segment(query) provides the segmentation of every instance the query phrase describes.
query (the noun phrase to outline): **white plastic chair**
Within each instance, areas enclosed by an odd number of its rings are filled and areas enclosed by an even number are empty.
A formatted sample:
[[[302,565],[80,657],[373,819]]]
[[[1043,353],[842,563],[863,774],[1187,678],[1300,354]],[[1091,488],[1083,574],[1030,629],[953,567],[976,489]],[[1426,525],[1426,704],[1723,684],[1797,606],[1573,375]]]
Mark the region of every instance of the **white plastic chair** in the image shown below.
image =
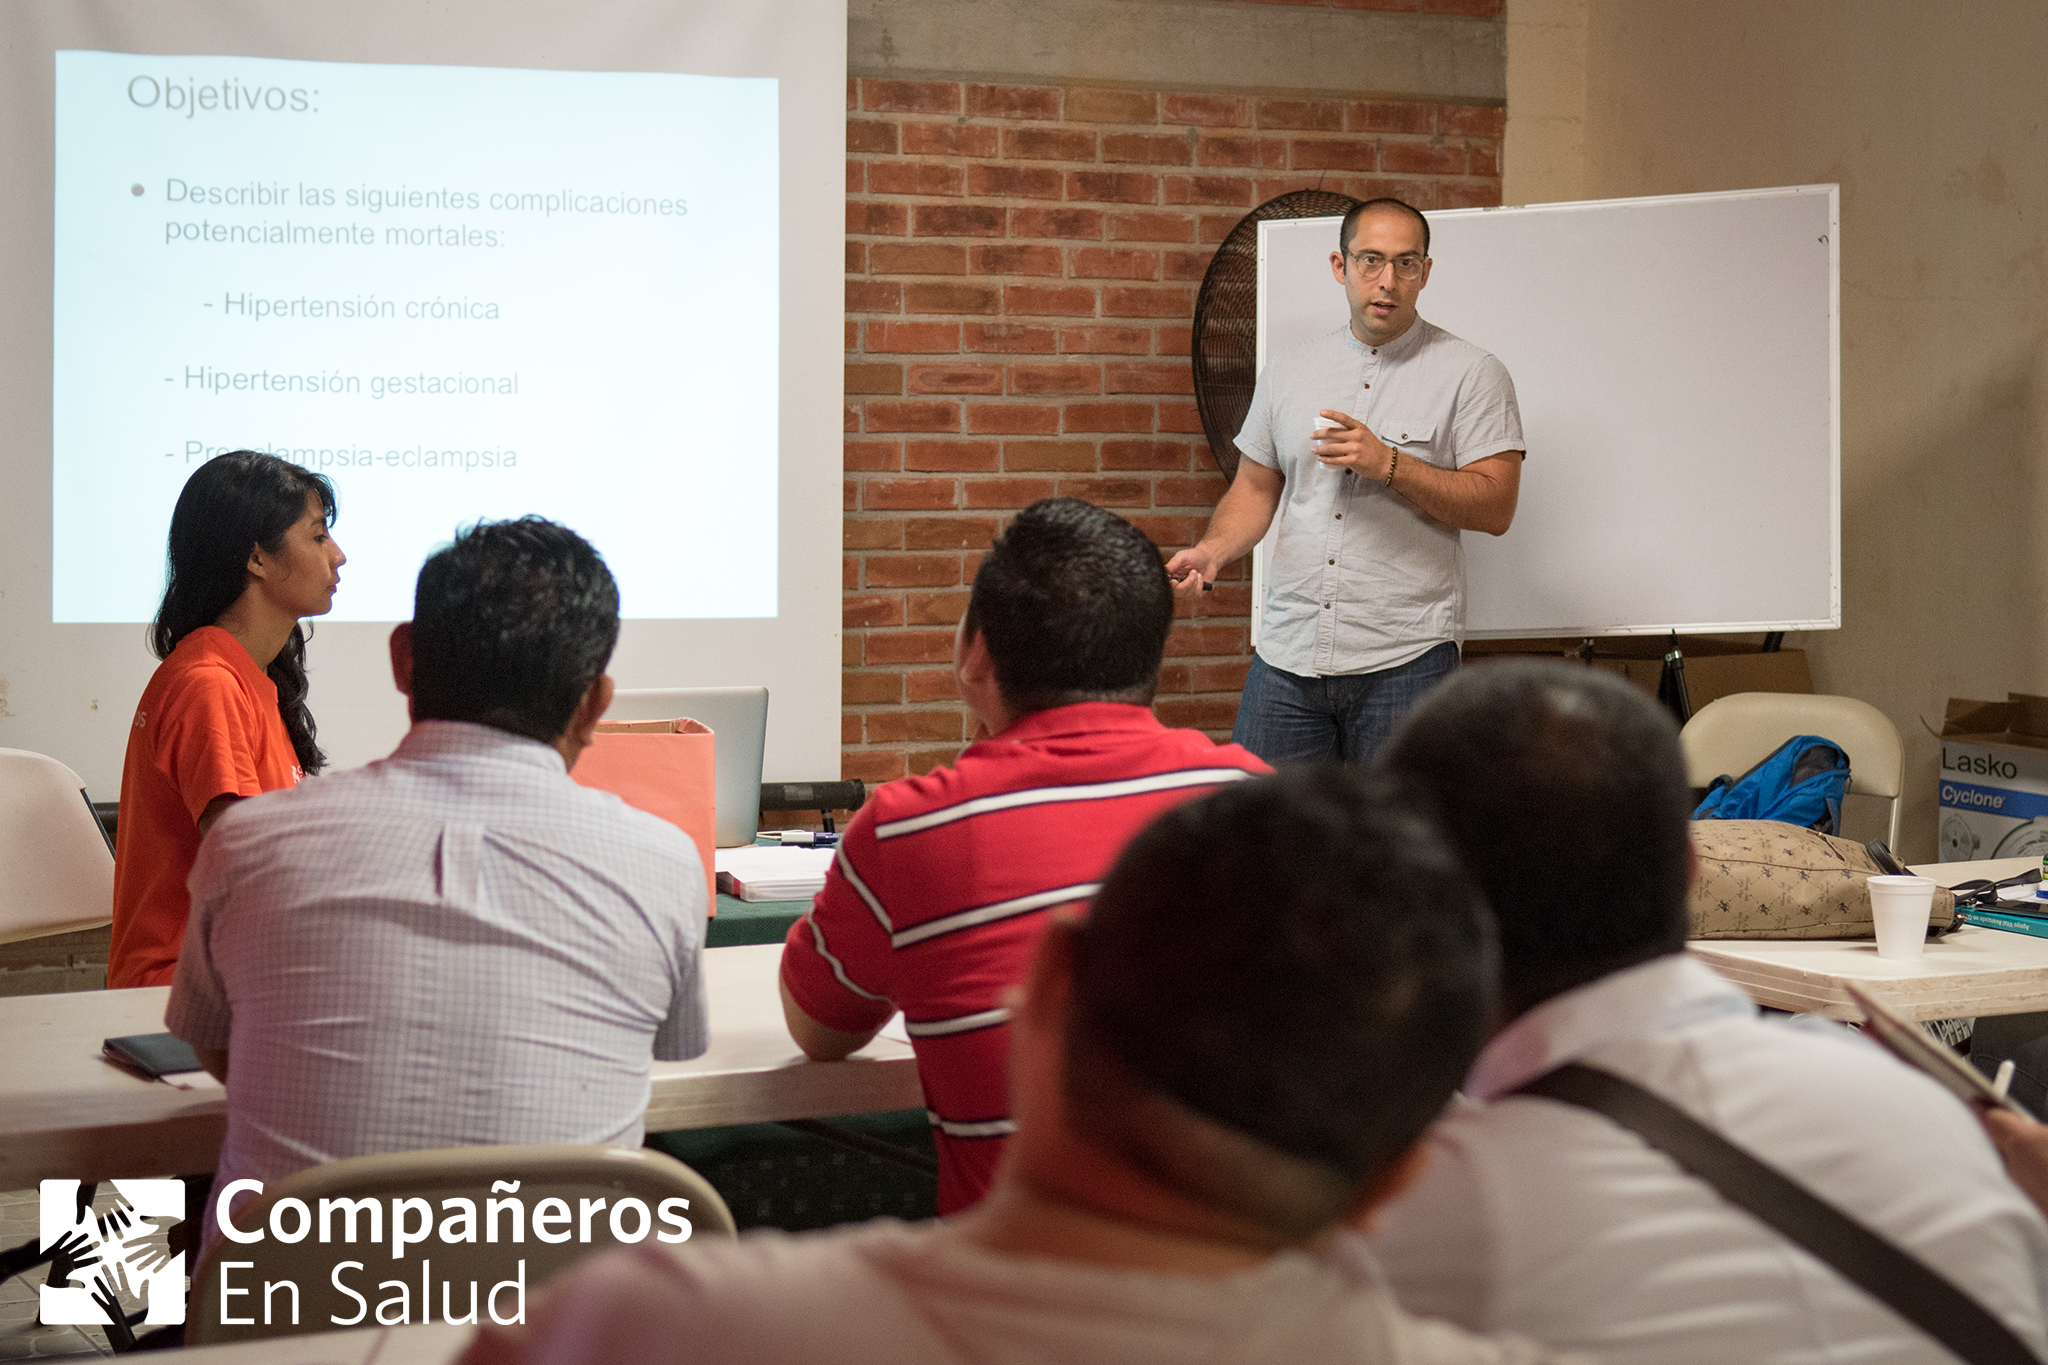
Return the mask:
[[[111,923],[114,864],[110,846],[77,774],[57,760],[31,751],[0,748],[0,943],[101,927]]]
[[[333,1286],[337,1264],[356,1262],[342,1277],[374,1307],[384,1296],[382,1281],[396,1281],[415,1291],[426,1273],[434,1287],[432,1321],[444,1320],[440,1285],[453,1286],[449,1307],[458,1318],[470,1311],[469,1285],[476,1284],[477,1318],[486,1321],[492,1285],[522,1277],[527,1300],[541,1284],[576,1261],[620,1244],[614,1233],[611,1205],[635,1197],[650,1214],[642,1242],[676,1230],[657,1218],[664,1200],[685,1198],[692,1237],[735,1235],[735,1220],[713,1185],[687,1165],[658,1151],[590,1146],[478,1146],[384,1154],[334,1161],[270,1183],[234,1210],[234,1225],[245,1232],[266,1231],[262,1242],[239,1244],[219,1236],[202,1257],[192,1279],[185,1340],[194,1345],[337,1330],[330,1318],[354,1314],[357,1306]],[[473,1203],[475,1240],[444,1242],[437,1234],[404,1247],[402,1259],[391,1256],[395,1201],[425,1200],[437,1231],[456,1215],[442,1201],[464,1199]],[[351,1243],[346,1211],[331,1218],[332,1241],[321,1241],[321,1200],[373,1201],[380,1209],[381,1243],[368,1239],[367,1210]],[[314,1218],[310,1234],[289,1243],[272,1234],[271,1209],[286,1199],[298,1199]],[[542,1200],[561,1199],[572,1217],[563,1241],[537,1238],[534,1215]],[[509,1209],[492,1242],[492,1200],[518,1200],[524,1240],[514,1241]],[[238,1262],[229,1274],[234,1296],[228,1313],[254,1322],[221,1324],[221,1262]],[[280,1289],[266,1315],[265,1283],[296,1283],[297,1295]],[[275,1226],[292,1235],[297,1211],[286,1209]],[[497,1302],[501,1314],[510,1317],[510,1292]],[[584,1202],[607,1201],[586,1217]],[[412,1302],[410,1322],[424,1321]],[[366,1312],[362,1322],[345,1325],[376,1326]],[[297,1325],[288,1310],[297,1297]]]
[[[1887,799],[1889,806],[1887,845],[1896,852],[1903,785],[1903,748],[1898,732],[1884,714],[1866,702],[1842,696],[1784,693],[1750,692],[1727,695],[1700,709],[1680,733],[1691,785],[1704,788],[1721,775],[1739,776],[1795,735],[1810,734],[1830,739],[1847,754],[1852,769],[1848,793]]]

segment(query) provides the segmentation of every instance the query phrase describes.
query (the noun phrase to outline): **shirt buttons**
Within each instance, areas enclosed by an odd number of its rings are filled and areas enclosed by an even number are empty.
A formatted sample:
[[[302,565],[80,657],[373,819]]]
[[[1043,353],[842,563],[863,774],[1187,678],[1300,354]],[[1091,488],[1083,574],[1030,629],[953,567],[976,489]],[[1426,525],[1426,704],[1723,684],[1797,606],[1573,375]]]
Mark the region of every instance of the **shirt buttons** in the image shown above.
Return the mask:
[[[1327,562],[1330,565],[1334,565],[1336,561],[1334,558],[1329,558]]]
[[[1331,609],[1332,603],[1327,602],[1323,605],[1325,610]]]
[[[1340,512],[1335,514],[1335,520],[1342,520],[1343,514]]]

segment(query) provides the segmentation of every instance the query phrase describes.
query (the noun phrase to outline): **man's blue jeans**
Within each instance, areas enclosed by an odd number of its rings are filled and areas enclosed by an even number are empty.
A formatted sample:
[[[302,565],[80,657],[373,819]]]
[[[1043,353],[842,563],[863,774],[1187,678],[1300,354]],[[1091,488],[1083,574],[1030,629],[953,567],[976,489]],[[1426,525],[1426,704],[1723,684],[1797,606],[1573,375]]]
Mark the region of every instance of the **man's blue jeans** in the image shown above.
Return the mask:
[[[1413,704],[1460,665],[1457,645],[1446,641],[1406,664],[1373,673],[1305,678],[1274,668],[1255,655],[1246,682],[1231,738],[1271,764],[1331,758],[1367,764]]]

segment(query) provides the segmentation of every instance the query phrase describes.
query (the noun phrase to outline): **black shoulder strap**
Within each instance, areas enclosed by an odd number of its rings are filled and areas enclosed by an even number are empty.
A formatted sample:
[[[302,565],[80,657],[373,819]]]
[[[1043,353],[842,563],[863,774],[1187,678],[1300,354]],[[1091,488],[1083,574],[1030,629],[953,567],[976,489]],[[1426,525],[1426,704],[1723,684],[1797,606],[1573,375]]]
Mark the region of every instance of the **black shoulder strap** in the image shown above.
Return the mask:
[[[1512,1093],[1536,1095],[1597,1112],[1634,1133],[1689,1172],[1884,1303],[1970,1365],[2041,1365],[2038,1357],[2002,1322],[1930,1267],[1651,1092],[1609,1072],[1577,1064],[1565,1064],[1529,1082]]]

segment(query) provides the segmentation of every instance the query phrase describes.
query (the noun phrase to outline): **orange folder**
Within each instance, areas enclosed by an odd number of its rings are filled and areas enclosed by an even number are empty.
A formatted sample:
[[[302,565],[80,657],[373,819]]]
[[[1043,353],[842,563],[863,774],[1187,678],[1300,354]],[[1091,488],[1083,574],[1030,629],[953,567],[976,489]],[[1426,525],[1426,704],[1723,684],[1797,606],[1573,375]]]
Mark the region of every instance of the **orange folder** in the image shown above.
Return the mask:
[[[571,775],[582,785],[612,792],[632,806],[675,824],[693,839],[703,863],[710,913],[716,909],[714,856],[715,812],[714,732],[693,719],[599,723],[591,744],[581,755]]]

